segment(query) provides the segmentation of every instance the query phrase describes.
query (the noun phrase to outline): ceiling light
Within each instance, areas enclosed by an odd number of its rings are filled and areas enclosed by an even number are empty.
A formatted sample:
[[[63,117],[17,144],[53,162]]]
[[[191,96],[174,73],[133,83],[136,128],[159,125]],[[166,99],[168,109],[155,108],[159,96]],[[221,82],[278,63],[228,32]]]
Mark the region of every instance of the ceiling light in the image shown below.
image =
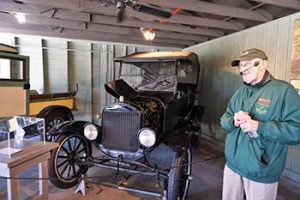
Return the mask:
[[[17,19],[18,23],[23,24],[26,22],[26,17],[24,13],[16,13],[15,12],[14,17]]]
[[[152,41],[155,37],[155,32],[154,31],[150,29],[148,30],[144,28],[142,28],[140,29],[143,34],[144,38],[149,41]]]
[[[145,39],[148,40],[152,41],[155,37],[155,33],[151,31],[147,30],[149,31],[145,31],[144,34]]]

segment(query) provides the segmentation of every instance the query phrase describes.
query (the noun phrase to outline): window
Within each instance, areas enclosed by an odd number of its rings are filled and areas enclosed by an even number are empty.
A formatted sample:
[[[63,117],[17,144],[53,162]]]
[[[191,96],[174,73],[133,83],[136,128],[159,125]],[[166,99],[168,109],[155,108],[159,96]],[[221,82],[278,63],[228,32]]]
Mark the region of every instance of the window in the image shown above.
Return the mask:
[[[4,58],[0,58],[0,79],[7,80],[24,80],[24,61],[22,60],[12,59]]]

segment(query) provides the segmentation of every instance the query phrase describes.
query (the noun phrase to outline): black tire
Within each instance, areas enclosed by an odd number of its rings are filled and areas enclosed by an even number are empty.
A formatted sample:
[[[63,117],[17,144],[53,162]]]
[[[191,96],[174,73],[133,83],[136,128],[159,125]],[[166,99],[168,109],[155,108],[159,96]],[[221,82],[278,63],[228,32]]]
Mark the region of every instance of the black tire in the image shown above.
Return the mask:
[[[52,136],[48,134],[48,131],[53,127],[65,121],[68,121],[73,119],[71,115],[69,113],[62,110],[54,110],[49,113],[49,114],[45,116],[46,137],[46,141],[51,141],[53,140]]]
[[[77,184],[80,177],[87,172],[88,168],[89,167],[81,165],[76,161],[81,160],[86,160],[90,157],[91,153],[91,146],[90,142],[85,139],[81,134],[75,133],[70,133],[59,136],[56,141],[59,145],[58,148],[54,150],[51,154],[50,160],[49,173],[50,180],[56,187],[64,189],[73,187]]]
[[[173,160],[172,164],[172,168],[170,169],[167,187],[167,199],[170,200],[185,200],[187,196],[190,183],[190,181],[189,177],[191,174],[191,164],[192,160],[190,148],[187,149],[187,150],[180,155],[176,154]]]

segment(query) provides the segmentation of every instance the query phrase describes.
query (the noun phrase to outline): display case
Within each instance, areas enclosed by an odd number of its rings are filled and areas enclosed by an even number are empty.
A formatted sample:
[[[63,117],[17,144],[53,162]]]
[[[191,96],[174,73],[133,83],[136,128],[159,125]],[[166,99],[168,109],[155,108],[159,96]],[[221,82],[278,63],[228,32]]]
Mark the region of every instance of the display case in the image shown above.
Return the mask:
[[[0,155],[6,155],[10,157],[19,152],[34,145],[40,144],[40,142],[38,143],[35,141],[41,141],[45,142],[45,126],[44,119],[40,118],[27,117],[21,116],[15,116],[0,120]]]

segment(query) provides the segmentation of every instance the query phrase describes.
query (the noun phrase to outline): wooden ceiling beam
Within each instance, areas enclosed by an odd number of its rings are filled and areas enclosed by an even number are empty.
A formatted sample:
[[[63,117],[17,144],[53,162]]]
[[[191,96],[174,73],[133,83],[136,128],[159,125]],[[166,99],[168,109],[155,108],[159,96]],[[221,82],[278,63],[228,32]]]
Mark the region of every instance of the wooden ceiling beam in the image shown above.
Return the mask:
[[[44,0],[19,0],[22,2],[33,5],[37,5],[46,6],[54,8],[58,8],[70,10],[75,11],[79,11],[95,13],[100,13],[100,14],[116,16],[119,10],[115,5],[111,5],[106,7],[102,7],[100,2],[97,0],[48,0],[50,1]],[[156,16],[135,11],[133,9],[129,8],[130,9],[126,9],[126,15],[129,16],[137,18],[143,18],[143,20],[147,21],[158,20],[163,19],[163,18]]]
[[[88,32],[90,31],[94,32],[98,32],[98,34],[116,34],[121,35],[121,34],[128,38],[128,37],[133,36],[139,37],[139,40],[144,40],[141,32],[137,29],[123,28],[106,25],[94,24],[90,24],[86,27],[79,26],[75,26],[71,23],[65,20],[60,21],[64,26],[56,26],[57,23],[53,25],[52,21],[58,22],[56,21],[59,19],[51,19],[53,18],[44,19],[42,19],[47,17],[37,18],[39,17],[30,16],[27,19],[27,23],[22,25],[18,24],[12,15],[8,14],[0,13],[0,18],[7,23],[12,24],[15,26],[26,27],[25,25],[35,25],[48,26],[50,31],[59,28],[58,32],[62,32],[66,30],[72,29],[73,30],[81,30],[80,34],[84,35],[84,31]],[[176,44],[186,45],[190,45],[195,44],[195,41],[181,39],[181,40],[169,38],[168,39],[164,38],[155,38],[155,42],[178,43]],[[65,23],[69,25],[64,25],[63,23]]]
[[[265,22],[269,21],[268,19],[259,13],[255,11],[236,7],[229,6],[212,3],[205,2],[196,0],[188,0],[188,4],[186,0],[139,0],[139,2],[158,5],[162,7],[180,8],[183,9],[188,10],[205,13],[213,14],[217,15],[244,19],[256,21]]]
[[[296,0],[252,0],[252,1],[268,4],[277,6],[282,7],[295,9],[300,10],[300,2]]]
[[[38,24],[51,26],[55,26],[63,28],[70,28],[83,30],[88,29],[97,30],[101,30],[101,32],[117,33],[122,34],[131,34],[134,32],[135,34],[140,33],[139,27],[135,27],[135,29],[130,28],[126,27],[114,26],[110,26],[103,24],[89,24],[82,21],[77,21],[61,19],[57,19],[56,17],[60,17],[70,19],[76,19],[77,13],[71,13],[65,10],[59,10],[53,18],[47,14],[43,17],[37,16],[38,13],[40,13],[39,9],[34,9],[24,4],[10,3],[6,3],[0,2],[0,11],[4,11],[12,13],[19,11],[30,15],[26,15],[27,23],[32,24]],[[178,36],[181,34],[174,33],[168,32],[170,33],[156,31],[158,37],[173,39],[189,40],[189,42],[194,41],[201,42],[209,39],[206,37],[195,35],[190,35],[190,38],[188,35],[184,35]],[[15,19],[10,16],[6,14],[2,13],[0,16],[2,16],[2,19],[9,20],[14,23]],[[90,21],[89,17],[84,21]],[[119,25],[116,22],[115,25]],[[109,17],[114,18],[115,17]]]
[[[60,8],[72,10],[77,10],[77,11],[81,9],[83,5],[79,2],[82,0],[66,0],[68,1],[60,0],[49,0],[51,1],[43,0],[20,0],[20,2],[28,3],[38,5],[44,6],[48,6],[54,8]]]
[[[201,26],[204,27],[219,28],[229,30],[240,30],[239,27],[235,26],[236,25],[229,23],[231,22],[225,22],[221,20],[218,20],[206,18],[196,17],[179,14],[174,15],[167,19],[162,18],[147,14],[141,13],[140,13],[129,8],[130,9],[126,9],[125,17],[124,21],[131,21],[131,20],[128,16],[141,19],[144,21],[148,21],[150,24],[154,20],[160,21],[160,20],[164,21],[165,24],[171,23]],[[87,11],[103,15],[111,15],[116,13],[117,11],[108,11],[109,8],[111,10],[111,6],[107,8],[100,8],[88,9]],[[116,18],[112,20],[116,23]]]
[[[87,28],[88,31],[93,31],[109,33],[118,34],[124,34],[128,36],[133,35],[139,35],[143,40],[143,37],[141,31],[137,30],[132,30],[134,29],[127,28],[127,31],[123,31],[124,29],[125,28],[112,27],[112,26],[96,24],[89,24]],[[190,45],[196,43],[190,40],[183,40],[185,39],[177,40],[173,39],[169,38],[170,39],[165,39],[155,38],[155,41],[159,40],[163,40],[168,41],[166,40],[173,41],[173,43],[184,44],[188,44]],[[119,31],[115,30],[115,28],[117,28],[121,30]]]
[[[29,4],[33,6],[47,6],[51,8],[65,9],[78,12],[79,11],[97,13],[116,16],[118,9],[117,7],[113,5],[106,7],[101,7],[101,5],[99,1],[95,0],[52,0],[48,1],[44,0],[19,0],[22,2]],[[138,12],[131,9],[126,9],[126,15],[137,18],[142,18],[146,21],[151,21],[154,19],[159,20],[163,18],[139,12]]]
[[[165,38],[169,38],[181,40],[181,39],[194,41],[199,42],[203,42],[208,40],[209,38],[204,36],[189,34],[175,33],[166,31],[162,31],[156,30],[155,31],[157,37]]]
[[[133,20],[125,19],[122,24],[117,23],[116,17],[110,16],[106,16],[106,20],[101,20],[101,23],[116,25],[124,25],[134,27],[140,27],[153,28],[161,30],[167,30],[165,31],[174,30],[172,31],[187,33],[206,36],[217,37],[224,35],[223,31],[217,31],[212,29],[196,28],[192,28],[176,24],[164,23],[166,24],[159,24],[156,22]],[[221,28],[221,27],[232,30],[241,30],[236,26],[227,22],[222,21],[216,22],[218,20],[210,20],[211,24],[212,25],[208,27],[214,27]],[[99,13],[108,14],[116,13],[118,9],[110,7],[105,8],[101,7],[95,8],[91,7],[87,7],[86,10],[98,10]],[[75,7],[76,1],[72,0],[70,4],[70,1],[66,6],[62,6],[59,3],[56,8],[73,9],[77,10],[78,12],[74,13],[73,14],[78,14],[80,6]],[[133,17],[141,16],[145,16],[145,14],[136,12],[131,9],[126,9],[126,14],[131,13],[131,16],[136,15]],[[55,17],[64,16],[70,19],[72,15],[72,13],[64,14],[63,15],[64,11],[60,10],[55,15]],[[23,0],[23,2],[36,4],[37,5],[42,5],[43,1],[42,3],[40,0]],[[190,21],[196,21],[191,17],[190,19],[186,18],[185,19],[184,23],[181,21],[180,23],[193,25]],[[47,2],[43,5],[54,6],[53,1]],[[208,26],[208,23],[200,19],[199,21],[205,22],[204,26]],[[173,21],[176,23],[177,18],[176,16]],[[58,0],[52,0],[55,2]],[[146,16],[151,16],[150,14]],[[98,15],[93,15],[96,16]]]
[[[18,3],[11,1],[10,2],[6,1],[1,1],[0,4],[0,11],[10,12],[11,13],[18,12],[33,15],[39,15],[64,19],[77,20],[75,21],[89,22],[90,20],[90,15],[89,13],[81,12],[77,12],[69,10],[62,10],[55,7],[44,6],[36,5],[29,5],[25,3]]]
[[[174,31],[178,32],[185,33],[200,35],[215,37],[221,36],[225,34],[221,31],[218,31],[209,29],[199,28],[192,28],[188,26],[178,25],[180,24],[161,23],[163,24],[152,22],[148,22],[137,20],[129,20],[125,19],[122,23],[117,23],[115,18],[110,16],[98,15],[92,15],[92,23],[109,24],[123,26],[137,27],[146,28],[150,28],[160,30],[170,31]]]
[[[55,19],[57,18],[40,17],[31,15],[27,15],[26,18],[26,24],[44,25],[51,26],[61,27],[66,28],[70,28],[84,30],[86,29],[86,24],[85,22],[81,22],[69,20]],[[13,15],[4,13],[0,13],[0,17],[2,20],[9,21],[12,23],[17,23],[15,17],[14,19]],[[25,24],[19,24],[19,26],[23,26]]]
[[[144,40],[139,37],[119,35],[117,34],[109,34],[105,33],[99,34],[99,32],[87,31],[78,30],[70,29],[65,29],[61,32],[54,31],[50,31],[46,26],[38,25],[30,25],[26,24],[23,26],[17,26],[0,20],[0,32],[32,35],[48,37],[53,37],[73,39],[86,40],[90,41],[103,42],[110,42],[128,44],[137,44],[151,46],[173,47],[178,48],[183,48],[188,45],[176,44],[177,43],[159,42],[154,41],[150,42]]]
[[[72,12],[74,11],[55,9],[55,10],[44,7],[38,6],[30,6],[23,3],[23,4],[11,2],[0,2],[0,11],[11,12],[9,13],[17,12],[21,12],[26,14],[35,15],[42,15],[46,17],[39,18],[34,20],[36,21],[45,20],[45,24],[49,25],[65,27],[63,23],[67,23],[66,27],[71,28],[68,24],[70,21],[60,21],[63,19],[71,20],[71,24],[72,23],[79,24],[84,27],[84,22],[90,22],[91,16],[89,13],[79,12]],[[153,22],[147,22],[136,20],[125,19],[124,22],[120,23],[117,22],[115,17],[111,16],[99,15],[93,14],[93,22],[100,24],[104,24],[113,25],[122,32],[122,30],[120,30],[120,26],[140,28],[140,27],[149,28],[154,28],[158,30],[162,30],[169,31],[174,29],[178,32],[182,32],[188,34],[195,34],[190,37],[195,38],[199,35],[197,40],[193,39],[195,41],[201,41],[206,40],[202,35],[213,37],[216,37],[224,34],[224,33],[206,29],[200,28],[196,28],[184,27],[180,25],[172,24],[161,24]],[[34,21],[31,16],[28,16],[29,20]],[[187,18],[186,21],[190,21]],[[228,22],[228,28],[230,25]],[[73,21],[75,20],[78,21],[78,22]],[[178,34],[176,36],[173,34],[176,38]],[[198,38],[203,37],[200,39]]]
[[[238,31],[242,29],[241,28],[232,23],[220,20],[216,20],[208,18],[205,18],[190,16],[178,14],[176,15],[174,15],[167,19],[167,22],[169,22],[181,24],[186,24],[198,26],[207,27],[219,28],[221,29]]]

